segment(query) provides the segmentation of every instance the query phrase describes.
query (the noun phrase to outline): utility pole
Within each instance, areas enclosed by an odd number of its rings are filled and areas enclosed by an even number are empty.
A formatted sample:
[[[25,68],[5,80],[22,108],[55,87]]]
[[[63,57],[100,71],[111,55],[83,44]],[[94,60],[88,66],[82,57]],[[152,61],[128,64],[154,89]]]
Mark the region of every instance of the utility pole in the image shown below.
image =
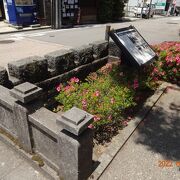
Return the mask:
[[[51,7],[52,11],[52,15],[51,22],[52,29],[60,29],[62,27],[62,23],[61,16],[62,18],[61,13],[61,0],[52,0],[52,9]]]
[[[152,2],[152,0],[150,0],[149,9],[148,13],[148,17],[147,17],[149,20],[151,10]]]
[[[142,0],[141,3],[141,18],[143,18],[143,12],[144,0]]]

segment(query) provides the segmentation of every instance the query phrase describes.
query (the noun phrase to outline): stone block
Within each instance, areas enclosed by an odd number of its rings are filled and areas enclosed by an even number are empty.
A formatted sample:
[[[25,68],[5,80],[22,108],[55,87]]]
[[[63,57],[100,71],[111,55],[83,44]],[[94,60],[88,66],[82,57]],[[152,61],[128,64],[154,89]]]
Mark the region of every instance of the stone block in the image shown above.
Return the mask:
[[[4,85],[8,84],[9,80],[8,78],[8,74],[5,68],[0,66],[0,85]]]
[[[16,86],[22,83],[23,83],[22,80],[19,79],[13,76],[9,76],[9,81],[14,85],[12,86]]]
[[[0,104],[0,127],[6,130],[6,132],[7,132],[13,136],[13,137],[17,138],[17,129],[15,125],[16,122],[15,121],[14,115],[12,110],[7,107],[1,105],[1,101]]]
[[[69,133],[64,133],[62,130],[59,134],[58,144],[59,154],[59,169],[60,179],[71,180],[84,180],[88,179],[88,178],[92,172],[92,159],[93,139],[93,134],[92,130],[88,129],[87,130],[77,137],[78,136],[73,136]]]
[[[93,43],[92,45],[93,51],[93,55],[95,59],[98,59],[108,56],[108,42],[104,40],[105,41],[101,40],[103,41],[98,41]]]
[[[41,94],[42,93],[42,89],[28,82],[25,82],[25,83],[15,86],[11,91],[10,89],[10,94],[15,98],[21,102],[23,103],[27,103],[33,100],[38,98]]]
[[[58,169],[58,161],[60,161],[60,159],[58,157],[58,152],[59,150],[57,146],[58,145],[57,142],[56,138],[55,138],[49,134],[48,133],[47,131],[43,131],[39,126],[34,125],[32,126],[31,127],[31,133],[33,137],[33,150],[38,153],[39,153],[45,157],[45,160],[49,162],[51,166],[56,167],[54,168]]]
[[[8,67],[9,73],[10,75],[15,77],[21,80],[31,82],[33,83],[38,82],[47,78],[48,74],[48,67],[47,60],[44,58],[37,56],[33,56],[31,57],[30,57],[16,61],[9,63],[8,62]]]
[[[46,55],[45,54],[45,58],[47,58],[48,62],[48,66],[50,69],[54,69],[57,71],[55,72],[61,73],[65,72],[65,71],[73,69],[76,65],[75,64],[75,59],[74,54],[72,50],[61,50],[57,51],[50,53]]]
[[[86,46],[82,46],[73,50],[75,58],[75,64],[78,66],[93,62],[94,61],[93,52],[92,45],[84,45]]]
[[[28,152],[32,152],[31,142],[30,137],[29,127],[28,120],[28,110],[20,104],[17,101],[14,105],[13,114],[14,112],[15,118],[15,125],[17,130],[18,138],[18,139],[24,150],[26,150]]]
[[[58,124],[63,127],[62,128],[71,133],[78,136],[79,135],[85,130],[86,130],[89,124],[91,124],[91,123],[93,119],[93,115],[90,114],[85,111],[82,110],[75,107],[74,107],[67,111],[57,118],[57,124]]]
[[[112,56],[120,58],[121,56],[121,50],[120,49],[114,42],[110,41],[109,44],[109,55]]]
[[[14,102],[15,104],[16,99],[11,96],[8,88],[1,86],[0,87],[0,105],[1,105],[11,110],[13,110]]]

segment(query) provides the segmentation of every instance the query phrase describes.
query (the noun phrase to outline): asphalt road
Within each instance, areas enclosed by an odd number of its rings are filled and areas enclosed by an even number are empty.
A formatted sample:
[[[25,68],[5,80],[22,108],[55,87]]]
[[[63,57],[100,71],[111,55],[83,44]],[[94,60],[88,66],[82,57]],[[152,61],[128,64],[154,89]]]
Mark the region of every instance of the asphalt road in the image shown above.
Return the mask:
[[[8,62],[35,55],[39,55],[42,56],[50,52],[55,51],[61,49],[68,49],[91,43],[96,41],[104,39],[105,30],[106,24],[101,25],[91,25],[83,27],[69,29],[51,30],[51,29],[35,31],[28,32],[12,33],[13,34],[0,35],[0,41],[5,40],[12,40],[12,43],[4,44],[0,44],[0,65],[5,67]],[[158,43],[164,41],[179,41],[180,39],[179,33],[180,29],[180,17],[168,17],[164,18],[152,19],[147,19],[130,22],[117,23],[109,24],[114,28],[119,28],[126,27],[130,25],[134,25],[138,30],[150,44]]]

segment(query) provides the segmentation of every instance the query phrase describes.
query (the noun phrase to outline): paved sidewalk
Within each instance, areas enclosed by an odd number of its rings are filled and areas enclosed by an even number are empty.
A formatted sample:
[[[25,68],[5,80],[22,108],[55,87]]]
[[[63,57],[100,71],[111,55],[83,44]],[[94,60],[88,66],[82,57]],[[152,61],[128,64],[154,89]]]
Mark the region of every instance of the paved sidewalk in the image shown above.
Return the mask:
[[[0,34],[14,33],[19,32],[31,31],[36,30],[44,29],[48,29],[51,27],[49,26],[45,26],[31,27],[25,27],[21,29],[16,29],[16,28],[11,26],[7,23],[3,22],[5,21],[0,21]]]
[[[10,32],[19,31],[14,28],[12,27],[8,27],[10,26],[6,23],[2,21],[0,21],[0,33],[5,33]]]
[[[115,157],[114,159],[104,172],[100,178],[100,180],[115,180],[113,179],[122,180],[150,180],[148,179],[157,180],[180,180],[180,166],[178,167],[175,162],[180,162],[180,88],[173,88],[168,90],[168,92],[162,95],[162,96],[145,119],[136,130],[124,146]],[[163,163],[163,160],[170,160],[165,162],[165,167],[162,167]]]
[[[47,178],[42,175],[39,171],[35,169],[23,158],[18,155],[17,152],[14,151],[8,146],[2,142],[0,140],[0,180],[48,180]]]

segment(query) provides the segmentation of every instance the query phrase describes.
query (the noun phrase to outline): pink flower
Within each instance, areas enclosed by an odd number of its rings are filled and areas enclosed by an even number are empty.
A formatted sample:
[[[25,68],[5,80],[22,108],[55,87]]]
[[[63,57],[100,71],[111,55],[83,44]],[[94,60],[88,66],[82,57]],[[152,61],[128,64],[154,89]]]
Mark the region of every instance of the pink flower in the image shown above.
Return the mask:
[[[154,73],[158,73],[158,69],[155,67],[153,70]]]
[[[136,89],[139,87],[139,84],[137,79],[134,80],[133,88]]]
[[[96,97],[100,96],[100,92],[99,91],[95,91],[94,96],[96,96]]]
[[[83,110],[86,110],[87,106],[87,102],[84,98],[82,101],[82,106]]]
[[[110,101],[112,105],[113,104],[115,103],[115,99],[113,98],[112,97]]]
[[[96,122],[100,120],[101,118],[95,115],[94,118],[94,122]]]
[[[128,126],[128,121],[123,121],[123,126]]]
[[[173,62],[169,62],[168,66],[171,67],[173,66]]]
[[[65,87],[64,90],[67,91],[71,89],[71,86],[69,85]]]
[[[86,105],[87,103],[87,102],[84,98],[82,101],[82,105]]]
[[[128,121],[132,120],[132,118],[133,117],[129,116],[127,118]]]
[[[90,129],[94,129],[94,128],[93,124],[91,124],[87,127]]]
[[[83,93],[84,95],[88,93],[89,92],[86,88],[84,91],[83,89]]]
[[[78,78],[74,77],[70,79],[70,82],[73,83],[78,83],[80,80]]]
[[[56,88],[57,92],[60,92],[61,90],[61,86],[59,84]]]
[[[159,66],[162,66],[163,63],[161,62],[159,62]]]
[[[180,65],[180,57],[178,55],[175,60],[176,60],[176,64],[179,65]]]
[[[164,70],[162,73],[161,71],[161,75],[164,76],[165,74]]]
[[[173,72],[176,73],[177,73],[177,69],[175,68],[173,68]]]
[[[112,120],[112,115],[109,115],[108,118],[108,120]]]
[[[156,77],[153,78],[154,81],[158,81],[158,78]]]
[[[166,58],[166,62],[169,63],[173,62],[173,60],[172,56],[168,55]]]

